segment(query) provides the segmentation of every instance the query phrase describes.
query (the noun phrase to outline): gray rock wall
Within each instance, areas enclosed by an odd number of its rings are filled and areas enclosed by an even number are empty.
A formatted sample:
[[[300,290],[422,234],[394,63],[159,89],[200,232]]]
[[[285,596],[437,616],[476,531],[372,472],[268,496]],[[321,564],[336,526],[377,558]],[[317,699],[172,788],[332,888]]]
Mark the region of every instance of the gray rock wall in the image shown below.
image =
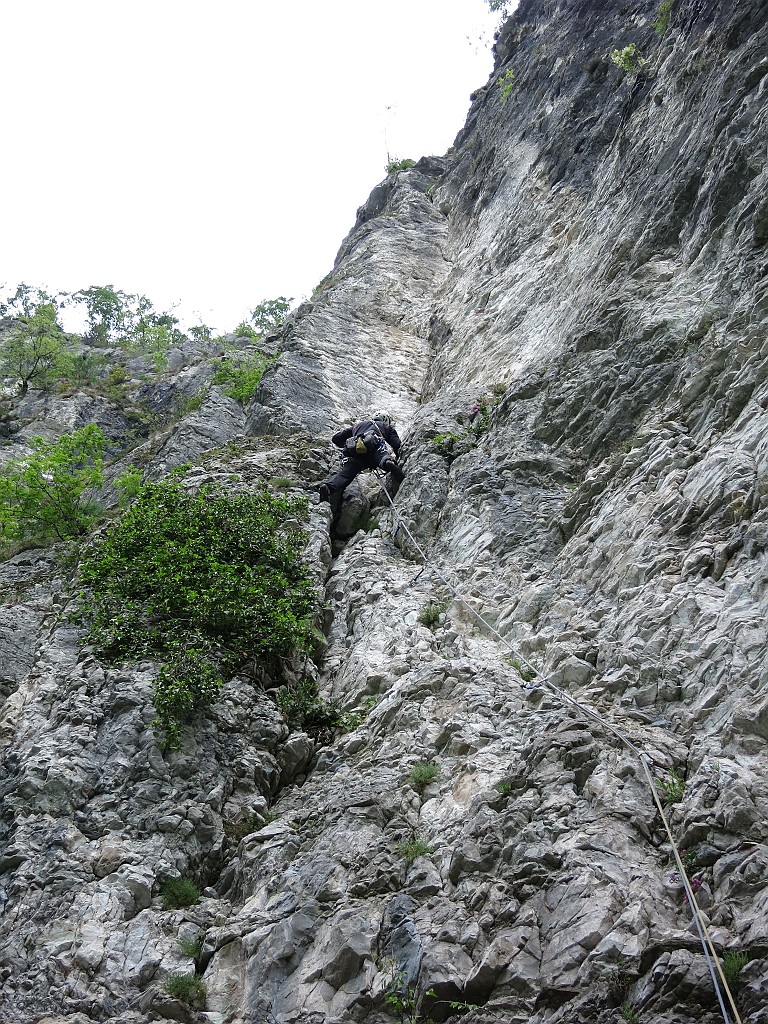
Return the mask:
[[[203,406],[141,449],[151,474],[197,459],[192,479],[261,483],[283,475],[306,487],[334,464],[327,436],[335,425],[386,405],[406,436],[404,482],[395,499],[396,516],[374,477],[356,483],[332,548],[328,506],[312,506],[308,553],[324,591],[327,646],[311,672],[350,715],[350,730],[324,745],[286,727],[269,693],[252,680],[232,679],[207,719],[189,726],[181,753],[163,756],[150,729],[152,664],[107,669],[82,650],[64,615],[73,581],[45,552],[23,552],[3,568],[3,819],[0,1019],[78,1024],[90,1021],[209,1020],[218,1024],[439,1021],[461,1012],[468,1024],[594,1022],[636,1019],[646,1024],[712,1024],[723,1019],[663,826],[637,756],[607,727],[562,699],[555,686],[631,738],[665,787],[677,772],[686,785],[667,813],[717,952],[749,951],[736,999],[742,1021],[768,1020],[768,677],[766,667],[768,445],[766,307],[768,39],[764,4],[678,1],[663,38],[652,28],[658,5],[565,1],[522,5],[496,41],[497,66],[449,154],[388,177],[362,206],[331,273],[285,329],[280,356],[244,413],[215,390]],[[208,990],[205,1009],[189,1008],[165,992],[167,976],[197,969]],[[163,910],[159,886],[176,874],[196,878],[204,898],[187,910]],[[622,72],[608,54],[633,42],[645,57],[641,75]],[[241,838],[238,822],[279,816]],[[506,102],[496,79],[509,68],[515,76]],[[197,959],[184,955],[178,940],[201,940]],[[354,532],[369,508],[380,523]]]

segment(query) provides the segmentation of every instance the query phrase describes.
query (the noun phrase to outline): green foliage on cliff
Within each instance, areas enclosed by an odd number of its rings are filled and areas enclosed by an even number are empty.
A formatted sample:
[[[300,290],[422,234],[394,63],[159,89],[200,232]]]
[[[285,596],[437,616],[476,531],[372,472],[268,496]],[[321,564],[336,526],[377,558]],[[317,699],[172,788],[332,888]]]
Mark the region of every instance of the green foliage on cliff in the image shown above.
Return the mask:
[[[250,314],[250,320],[257,334],[261,337],[276,333],[284,324],[290,310],[291,299],[284,296],[280,296],[276,298],[264,300],[253,309]]]
[[[615,49],[611,51],[610,58],[613,63],[626,73],[635,74],[642,70],[647,61],[638,50],[634,43],[632,43],[621,49]]]
[[[507,68],[501,76],[496,80],[501,90],[502,102],[503,107],[509,98],[513,90],[515,77],[513,68]]]
[[[64,539],[76,537],[87,531],[100,511],[94,502],[95,493],[103,481],[102,465],[106,440],[101,430],[96,425],[90,425],[51,441],[38,436],[30,440],[31,453],[24,458],[7,463],[0,472],[0,535],[4,541],[31,538],[49,538]]]
[[[217,385],[223,385],[225,394],[244,405],[254,397],[266,369],[275,361],[256,353],[250,354],[231,351],[218,364],[214,373],[213,383]]]
[[[124,514],[92,542],[80,561],[81,613],[88,627],[88,640],[107,661],[156,656],[164,662],[155,681],[156,726],[166,746],[178,747],[182,723],[214,701],[225,678],[250,660],[274,669],[282,658],[311,644],[314,590],[301,554],[307,538],[298,522],[306,516],[306,499],[273,496],[269,492],[230,494],[210,485],[190,494],[178,480],[144,486]]]
[[[674,4],[674,0],[663,0],[658,9],[656,18],[652,23],[652,27],[661,38],[666,32]]]
[[[399,159],[395,157],[389,159],[386,165],[386,170],[387,174],[393,173],[410,168],[415,166],[416,162],[414,160],[406,158],[404,159]]]
[[[5,332],[0,343],[0,373],[18,381],[20,394],[25,395],[30,387],[48,387],[61,376],[68,346],[71,340],[59,323],[57,305],[52,301],[44,301],[35,305],[28,313],[22,312],[15,325]]]

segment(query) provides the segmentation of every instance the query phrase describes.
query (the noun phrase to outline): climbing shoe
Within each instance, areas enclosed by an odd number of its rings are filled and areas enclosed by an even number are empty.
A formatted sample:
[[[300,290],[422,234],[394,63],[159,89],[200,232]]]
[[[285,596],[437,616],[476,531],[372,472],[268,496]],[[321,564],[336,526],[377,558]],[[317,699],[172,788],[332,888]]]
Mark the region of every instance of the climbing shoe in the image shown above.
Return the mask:
[[[318,492],[319,503],[326,502],[330,502],[331,490],[327,484],[323,483],[319,485]]]

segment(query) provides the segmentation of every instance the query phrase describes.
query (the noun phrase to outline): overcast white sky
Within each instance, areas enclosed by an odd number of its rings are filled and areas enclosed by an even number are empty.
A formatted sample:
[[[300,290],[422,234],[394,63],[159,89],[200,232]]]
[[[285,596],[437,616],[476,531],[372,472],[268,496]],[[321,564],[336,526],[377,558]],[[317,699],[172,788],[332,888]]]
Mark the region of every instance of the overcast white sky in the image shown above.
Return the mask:
[[[103,284],[146,295],[162,310],[178,300],[184,318],[195,322],[195,313],[218,330],[231,329],[258,301],[281,294],[301,298],[327,273],[358,208],[385,173],[387,154],[402,158],[445,153],[465,120],[471,91],[484,84],[493,67],[489,43],[497,21],[484,0],[289,0],[25,0],[0,0],[4,42],[0,74],[5,144],[0,166],[3,202],[0,241],[0,283],[26,282],[66,291]]]

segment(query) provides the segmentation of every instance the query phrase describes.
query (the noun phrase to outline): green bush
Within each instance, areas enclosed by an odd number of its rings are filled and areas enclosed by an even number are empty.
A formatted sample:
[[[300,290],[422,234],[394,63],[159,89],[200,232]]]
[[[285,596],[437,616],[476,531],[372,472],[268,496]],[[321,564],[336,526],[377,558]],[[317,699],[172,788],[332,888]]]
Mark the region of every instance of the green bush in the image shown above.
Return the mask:
[[[254,397],[266,369],[273,361],[264,356],[253,354],[233,353],[226,355],[216,368],[213,379],[213,383],[224,387],[224,393],[244,405]]]
[[[513,90],[515,77],[513,68],[507,68],[501,76],[496,80],[501,90],[501,101],[503,107],[509,98]]]
[[[297,683],[281,691],[278,697],[278,705],[290,729],[300,729],[321,743],[329,743],[337,730],[345,731],[350,723],[348,717],[339,707],[336,701],[326,701],[319,695],[316,683],[309,679],[302,679]]]
[[[277,333],[283,326],[289,314],[291,298],[280,296],[275,299],[264,300],[253,309],[250,314],[251,321],[259,337]]]
[[[311,618],[316,593],[302,557],[306,536],[297,522],[306,515],[307,499],[274,496],[267,491],[232,495],[211,485],[189,494],[177,479],[144,486],[126,512],[86,549],[80,563],[80,612],[88,627],[87,639],[108,662],[157,655],[164,661],[155,682],[156,727],[167,747],[178,748],[181,724],[214,700],[224,679],[251,659],[269,670],[278,670],[281,659],[310,646],[315,634]]]
[[[393,173],[413,167],[417,164],[413,159],[400,159],[393,157],[386,163],[386,170],[387,174]]]
[[[429,601],[422,607],[418,615],[418,622],[427,627],[431,628],[437,624],[440,618],[447,610],[450,605],[450,600],[442,601]]]
[[[81,535],[87,531],[100,511],[94,501],[95,493],[103,482],[102,464],[106,440],[102,431],[96,425],[89,425],[52,441],[33,436],[30,441],[32,452],[25,458],[9,462],[0,471],[0,534],[4,541],[32,537],[67,539]]]
[[[114,483],[119,495],[119,504],[121,509],[128,507],[141,491],[142,485],[142,473],[140,469],[131,464],[115,479]]]
[[[410,775],[410,782],[414,789],[421,794],[428,785],[436,779],[440,771],[440,767],[433,761],[428,762],[418,762],[412,769]]]
[[[419,857],[428,855],[434,851],[432,847],[422,839],[415,839],[408,841],[404,841],[396,845],[396,852],[405,858],[406,861],[409,865]]]
[[[514,657],[508,657],[508,662],[515,670],[524,682],[531,682],[536,678],[537,674],[535,670],[527,665],[523,664],[520,660]]]
[[[730,989],[734,994],[738,991],[742,983],[740,977],[741,971],[749,962],[751,958],[749,953],[745,951],[726,951],[723,956],[723,963],[722,965],[723,973]]]
[[[640,1019],[637,1013],[629,1002],[624,1002],[620,1007],[619,1011],[622,1018],[627,1024],[640,1024]]]
[[[663,0],[658,9],[656,18],[652,23],[652,27],[661,38],[666,32],[674,4],[674,0]]]
[[[637,49],[636,44],[632,43],[621,49],[615,49],[611,51],[610,56],[611,61],[622,70],[626,72],[635,74],[639,72],[647,62]]]
[[[666,779],[662,781],[658,780],[656,782],[658,792],[662,805],[666,806],[680,802],[683,798],[685,787],[685,781],[683,777],[677,770],[673,769],[669,774]]]
[[[207,992],[206,987],[200,976],[196,974],[188,974],[184,975],[174,974],[168,977],[165,983],[165,987],[168,994],[193,1007],[200,1009],[205,1007]]]
[[[179,909],[194,905],[200,897],[200,893],[193,881],[180,877],[168,879],[162,887],[161,892],[164,908],[169,909]]]
[[[198,959],[202,951],[205,936],[202,932],[196,939],[183,938],[179,939],[179,949],[183,955],[194,960]]]

